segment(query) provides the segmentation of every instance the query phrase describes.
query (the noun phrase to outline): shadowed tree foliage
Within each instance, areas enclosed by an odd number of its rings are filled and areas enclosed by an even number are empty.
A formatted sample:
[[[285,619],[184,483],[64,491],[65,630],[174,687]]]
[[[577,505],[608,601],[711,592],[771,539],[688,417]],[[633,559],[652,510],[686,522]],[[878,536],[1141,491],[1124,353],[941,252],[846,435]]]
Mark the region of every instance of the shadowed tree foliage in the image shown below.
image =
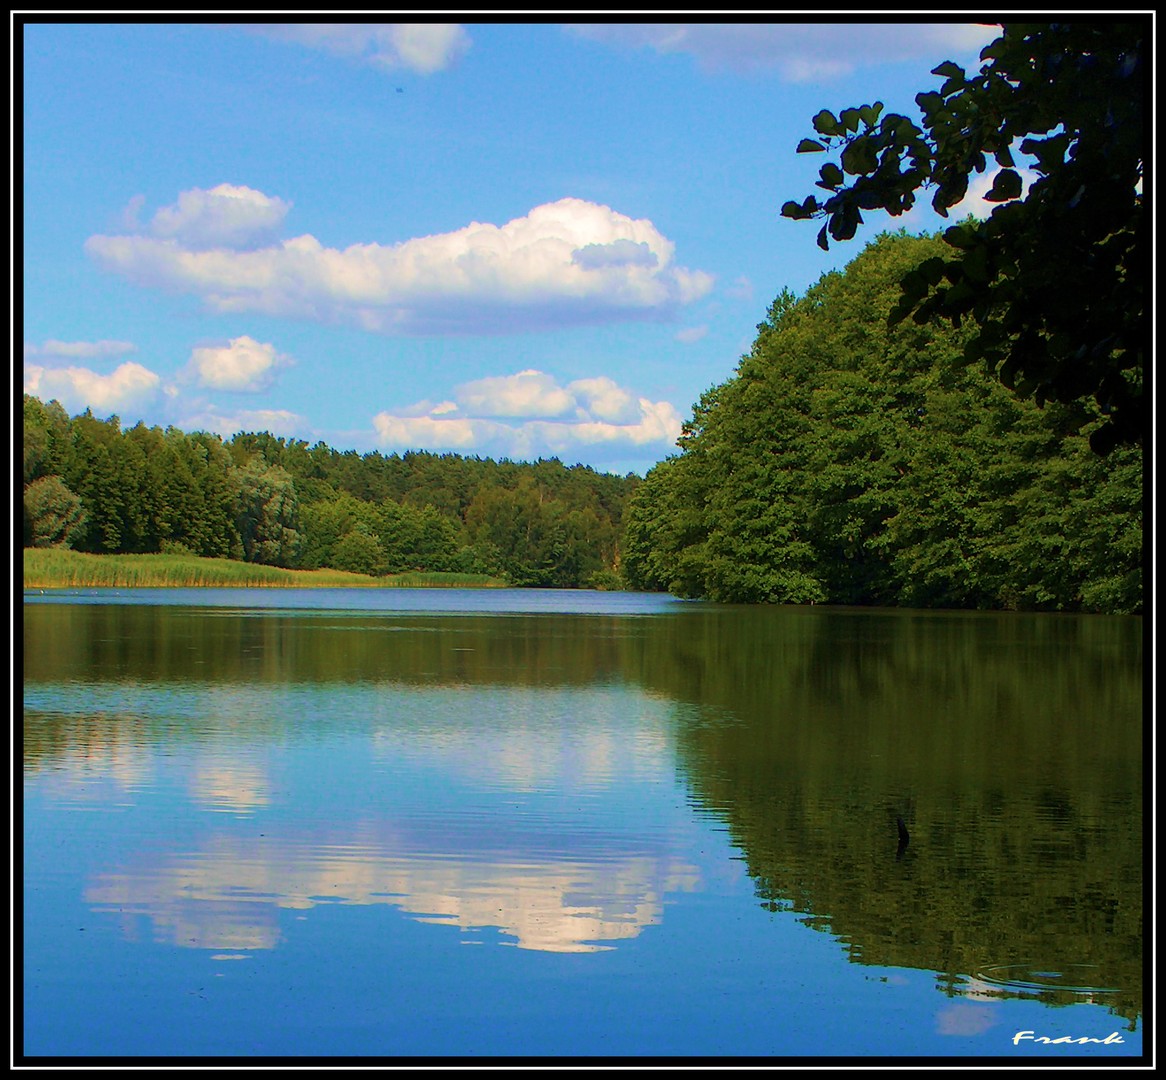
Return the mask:
[[[1146,429],[1142,377],[1148,335],[1143,302],[1151,242],[1143,197],[1146,83],[1143,53],[1149,20],[1130,17],[1115,21],[1003,25],[1001,36],[981,51],[982,69],[971,76],[958,64],[946,61],[932,71],[945,80],[938,90],[916,95],[923,126],[876,103],[834,113],[823,109],[811,121],[819,138],[802,139],[797,150],[839,155],[821,168],[818,185],[830,195],[785,202],[781,215],[798,220],[825,218],[817,239],[820,246],[853,238],[866,210],[884,210],[896,216],[910,210],[920,189],[934,189],[931,206],[943,216],[966,196],[972,175],[997,168],[987,200],[999,204],[985,221],[964,220],[944,233],[948,247],[905,274],[891,320],[970,322],[974,328],[963,345],[966,362],[984,361],[1005,385],[1042,403],[1095,399],[1107,421],[1093,430],[1090,445],[1099,453],[1142,439]],[[1036,176],[1025,193],[1021,170],[1026,168]]]

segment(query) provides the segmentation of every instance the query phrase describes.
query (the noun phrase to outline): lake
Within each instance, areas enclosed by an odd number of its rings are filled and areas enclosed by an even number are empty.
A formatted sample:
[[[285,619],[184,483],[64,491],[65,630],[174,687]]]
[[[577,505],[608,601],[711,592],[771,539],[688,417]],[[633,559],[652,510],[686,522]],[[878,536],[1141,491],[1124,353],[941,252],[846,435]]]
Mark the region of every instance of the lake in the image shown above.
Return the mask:
[[[24,594],[23,1051],[31,1059],[64,1057],[795,1058],[1125,1059],[1143,1053],[1143,629],[1140,618],[712,605],[642,594],[523,590],[367,589],[93,589]]]

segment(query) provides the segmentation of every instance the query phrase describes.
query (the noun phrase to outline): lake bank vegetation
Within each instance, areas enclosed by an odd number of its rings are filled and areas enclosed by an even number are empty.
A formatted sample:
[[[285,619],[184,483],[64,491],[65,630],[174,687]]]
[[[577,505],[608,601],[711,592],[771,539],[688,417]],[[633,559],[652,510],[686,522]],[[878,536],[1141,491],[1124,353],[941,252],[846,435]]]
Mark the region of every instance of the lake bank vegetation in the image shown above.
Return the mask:
[[[269,581],[260,568],[302,571],[332,570],[393,583],[500,581],[517,586],[608,587],[618,581],[619,535],[623,505],[639,478],[599,473],[580,465],[569,469],[556,459],[525,463],[423,453],[361,455],[262,433],[242,433],[225,442],[215,434],[137,425],[124,431],[117,416],[98,420],[90,411],[70,418],[61,404],[24,396],[24,544],[27,549],[63,548],[93,555],[160,555],[244,563],[257,581]],[[175,570],[177,578],[201,578],[210,572],[200,563],[196,571]]]
[[[364,574],[324,569],[314,570],[295,570],[225,559],[176,554],[99,555],[59,548],[25,548],[23,574],[25,589],[100,587],[111,588],[172,587],[498,587],[506,585],[503,579],[473,574],[408,572],[377,578]]]

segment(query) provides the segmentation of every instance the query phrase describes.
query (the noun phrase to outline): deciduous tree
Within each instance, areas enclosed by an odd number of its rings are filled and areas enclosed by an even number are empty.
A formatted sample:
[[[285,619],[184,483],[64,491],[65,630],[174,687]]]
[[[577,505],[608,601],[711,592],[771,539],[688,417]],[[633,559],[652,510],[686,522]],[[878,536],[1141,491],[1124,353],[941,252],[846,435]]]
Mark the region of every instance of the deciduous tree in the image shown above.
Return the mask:
[[[1144,52],[1149,21],[1125,16],[1114,20],[1003,25],[1002,34],[981,52],[982,68],[972,75],[950,60],[933,69],[944,80],[940,88],[916,95],[923,126],[877,102],[834,113],[823,109],[811,120],[818,138],[802,139],[798,152],[832,151],[838,157],[821,168],[818,183],[829,195],[784,203],[781,215],[795,219],[825,219],[817,238],[820,246],[853,238],[867,211],[884,210],[896,217],[911,209],[921,189],[933,189],[932,207],[944,217],[965,198],[974,175],[997,169],[986,200],[998,204],[986,221],[965,220],[945,232],[948,250],[923,262],[904,277],[892,321],[970,320],[975,328],[963,347],[966,361],[984,361],[1005,385],[1037,400],[1070,403],[1092,396],[1107,420],[1092,432],[1091,444],[1098,453],[1142,439],[1146,428],[1142,376],[1147,339],[1144,302],[1151,240],[1142,191],[1146,132]],[[1036,177],[1025,192],[1022,172],[1026,167]]]
[[[43,476],[26,486],[23,496],[25,545],[35,547],[71,547],[73,543],[84,531],[85,515],[80,498],[70,490],[58,476]]]
[[[653,468],[633,496],[626,517],[624,567],[632,584],[722,601],[1134,612],[1141,608],[1141,448],[1124,444],[1103,457],[1087,450],[1087,436],[1101,421],[1095,409],[1050,402],[1043,407],[1015,395],[979,367],[962,363],[963,343],[970,330],[945,323],[887,325],[903,274],[943,249],[941,238],[883,234],[840,273],[828,273],[799,300],[779,296],[734,377],[704,394],[681,438],[681,454]]]

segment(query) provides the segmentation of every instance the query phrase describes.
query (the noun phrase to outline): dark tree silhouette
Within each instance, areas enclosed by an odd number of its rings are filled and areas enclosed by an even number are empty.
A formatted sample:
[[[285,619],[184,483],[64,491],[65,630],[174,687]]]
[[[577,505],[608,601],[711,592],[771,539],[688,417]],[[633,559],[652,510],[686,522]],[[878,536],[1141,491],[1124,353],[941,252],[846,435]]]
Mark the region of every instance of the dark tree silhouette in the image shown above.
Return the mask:
[[[1107,421],[1090,436],[1093,449],[1104,454],[1120,443],[1140,443],[1146,430],[1142,378],[1148,333],[1143,308],[1150,244],[1142,190],[1146,114],[1144,46],[1149,20],[1132,16],[1115,21],[1003,25],[1002,34],[982,51],[980,73],[971,75],[951,61],[934,68],[943,86],[916,96],[924,127],[902,115],[884,112],[882,103],[818,114],[811,120],[819,139],[802,139],[798,152],[839,152],[839,160],[822,166],[818,183],[830,197],[785,202],[781,214],[792,219],[826,219],[818,235],[819,246],[853,238],[866,210],[882,209],[897,217],[911,208],[920,189],[934,189],[932,205],[943,217],[965,197],[972,175],[998,166],[987,200],[999,204],[985,221],[966,220],[945,231],[951,255],[932,258],[906,275],[892,321],[975,320],[964,358],[983,362],[1018,394],[1070,404],[1092,396]],[[1026,155],[1035,178],[1026,192],[1017,155]]]

